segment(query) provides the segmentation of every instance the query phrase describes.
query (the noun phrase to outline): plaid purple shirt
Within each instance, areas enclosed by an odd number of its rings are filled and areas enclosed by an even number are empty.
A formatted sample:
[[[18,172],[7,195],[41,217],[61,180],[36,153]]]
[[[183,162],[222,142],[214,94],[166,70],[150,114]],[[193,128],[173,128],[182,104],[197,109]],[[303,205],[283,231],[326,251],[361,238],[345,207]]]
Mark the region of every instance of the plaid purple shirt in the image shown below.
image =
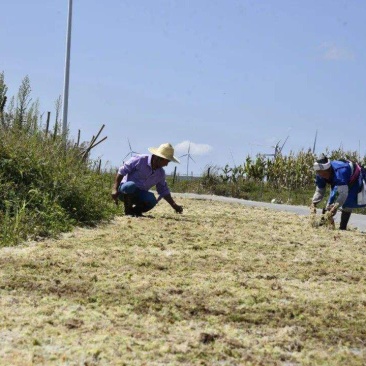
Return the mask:
[[[133,181],[139,189],[147,191],[152,187],[155,186],[160,198],[170,194],[170,191],[166,182],[165,177],[165,172],[163,168],[159,168],[154,171],[151,166],[151,161],[152,155],[138,155],[129,159],[124,165],[119,168],[118,173],[119,175],[123,175],[122,183],[129,181]]]

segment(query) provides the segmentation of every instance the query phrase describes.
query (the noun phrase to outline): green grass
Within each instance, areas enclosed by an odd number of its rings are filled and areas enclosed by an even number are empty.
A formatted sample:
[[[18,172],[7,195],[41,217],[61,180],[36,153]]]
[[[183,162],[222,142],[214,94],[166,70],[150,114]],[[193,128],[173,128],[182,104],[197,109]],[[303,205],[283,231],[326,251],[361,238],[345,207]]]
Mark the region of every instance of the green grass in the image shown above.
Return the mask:
[[[110,173],[99,174],[96,162],[89,159],[86,150],[91,143],[71,141],[67,133],[63,136],[60,126],[61,96],[55,103],[56,110],[53,126],[49,124],[50,111],[48,115],[48,120],[44,121],[39,109],[39,101],[32,102],[30,81],[28,75],[24,78],[15,97],[7,99],[8,88],[5,82],[4,72],[0,72],[0,233],[0,247],[15,245],[27,240],[48,237],[54,237],[61,233],[69,230],[76,225],[91,226],[110,219],[116,214],[116,209],[110,197],[110,189],[112,182]]]
[[[98,174],[93,167],[93,161],[83,161],[80,156],[80,149],[70,147],[65,151],[62,140],[47,138],[41,133],[27,134],[22,131],[0,131],[0,220],[2,224],[0,228],[0,246],[13,245],[28,239],[58,235],[61,232],[67,231],[76,225],[92,225],[112,218],[116,211],[109,195],[111,184],[111,174]]]

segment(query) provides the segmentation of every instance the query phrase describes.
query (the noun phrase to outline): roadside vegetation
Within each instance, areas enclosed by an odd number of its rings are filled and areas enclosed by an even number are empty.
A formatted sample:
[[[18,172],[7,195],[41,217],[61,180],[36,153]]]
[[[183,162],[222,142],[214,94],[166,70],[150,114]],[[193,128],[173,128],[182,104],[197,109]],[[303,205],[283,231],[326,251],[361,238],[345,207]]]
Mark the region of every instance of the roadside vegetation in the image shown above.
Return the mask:
[[[7,104],[7,88],[4,78],[4,73],[0,73],[0,237],[0,246],[14,245],[28,239],[52,236],[71,229],[74,225],[93,225],[114,216],[115,209],[108,195],[111,183],[109,175],[99,173],[95,162],[91,161],[85,153],[86,144],[77,144],[62,136],[59,114],[61,105],[59,99],[55,103],[55,123],[50,123],[49,117],[46,122],[39,111],[39,101],[32,101],[30,82],[27,76],[23,80],[16,97],[12,97]]]

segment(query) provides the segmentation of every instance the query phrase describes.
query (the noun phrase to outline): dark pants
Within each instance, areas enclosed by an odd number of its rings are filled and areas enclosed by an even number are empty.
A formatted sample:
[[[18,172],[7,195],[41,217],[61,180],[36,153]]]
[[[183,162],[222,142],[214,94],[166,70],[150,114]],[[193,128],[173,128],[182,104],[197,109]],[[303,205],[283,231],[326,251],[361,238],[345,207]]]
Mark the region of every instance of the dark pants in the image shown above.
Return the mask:
[[[119,198],[122,202],[124,199],[124,194],[131,195],[133,204],[134,204],[140,207],[142,212],[146,212],[150,210],[156,206],[157,202],[155,195],[151,192],[142,190],[138,188],[134,182],[129,181],[124,183],[121,183],[118,189]]]

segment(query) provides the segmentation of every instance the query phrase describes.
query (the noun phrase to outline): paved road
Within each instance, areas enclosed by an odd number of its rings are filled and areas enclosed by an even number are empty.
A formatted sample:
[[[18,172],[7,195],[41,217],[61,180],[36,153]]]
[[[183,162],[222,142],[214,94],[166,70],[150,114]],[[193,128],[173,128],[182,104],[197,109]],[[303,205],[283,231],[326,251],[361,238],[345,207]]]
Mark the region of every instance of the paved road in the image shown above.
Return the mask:
[[[226,202],[231,203],[229,202],[237,203],[248,206],[263,207],[276,210],[282,211],[291,212],[301,215],[309,215],[309,207],[303,206],[297,206],[282,204],[274,204],[270,203],[253,201],[235,198],[212,195],[203,195],[191,193],[171,193],[177,197],[183,197],[206,200],[212,200]],[[358,228],[362,232],[366,232],[366,215],[352,214],[349,223],[348,227],[354,227]],[[339,223],[340,217],[340,212],[335,217],[335,222]],[[321,210],[319,208],[317,213],[321,214]]]

